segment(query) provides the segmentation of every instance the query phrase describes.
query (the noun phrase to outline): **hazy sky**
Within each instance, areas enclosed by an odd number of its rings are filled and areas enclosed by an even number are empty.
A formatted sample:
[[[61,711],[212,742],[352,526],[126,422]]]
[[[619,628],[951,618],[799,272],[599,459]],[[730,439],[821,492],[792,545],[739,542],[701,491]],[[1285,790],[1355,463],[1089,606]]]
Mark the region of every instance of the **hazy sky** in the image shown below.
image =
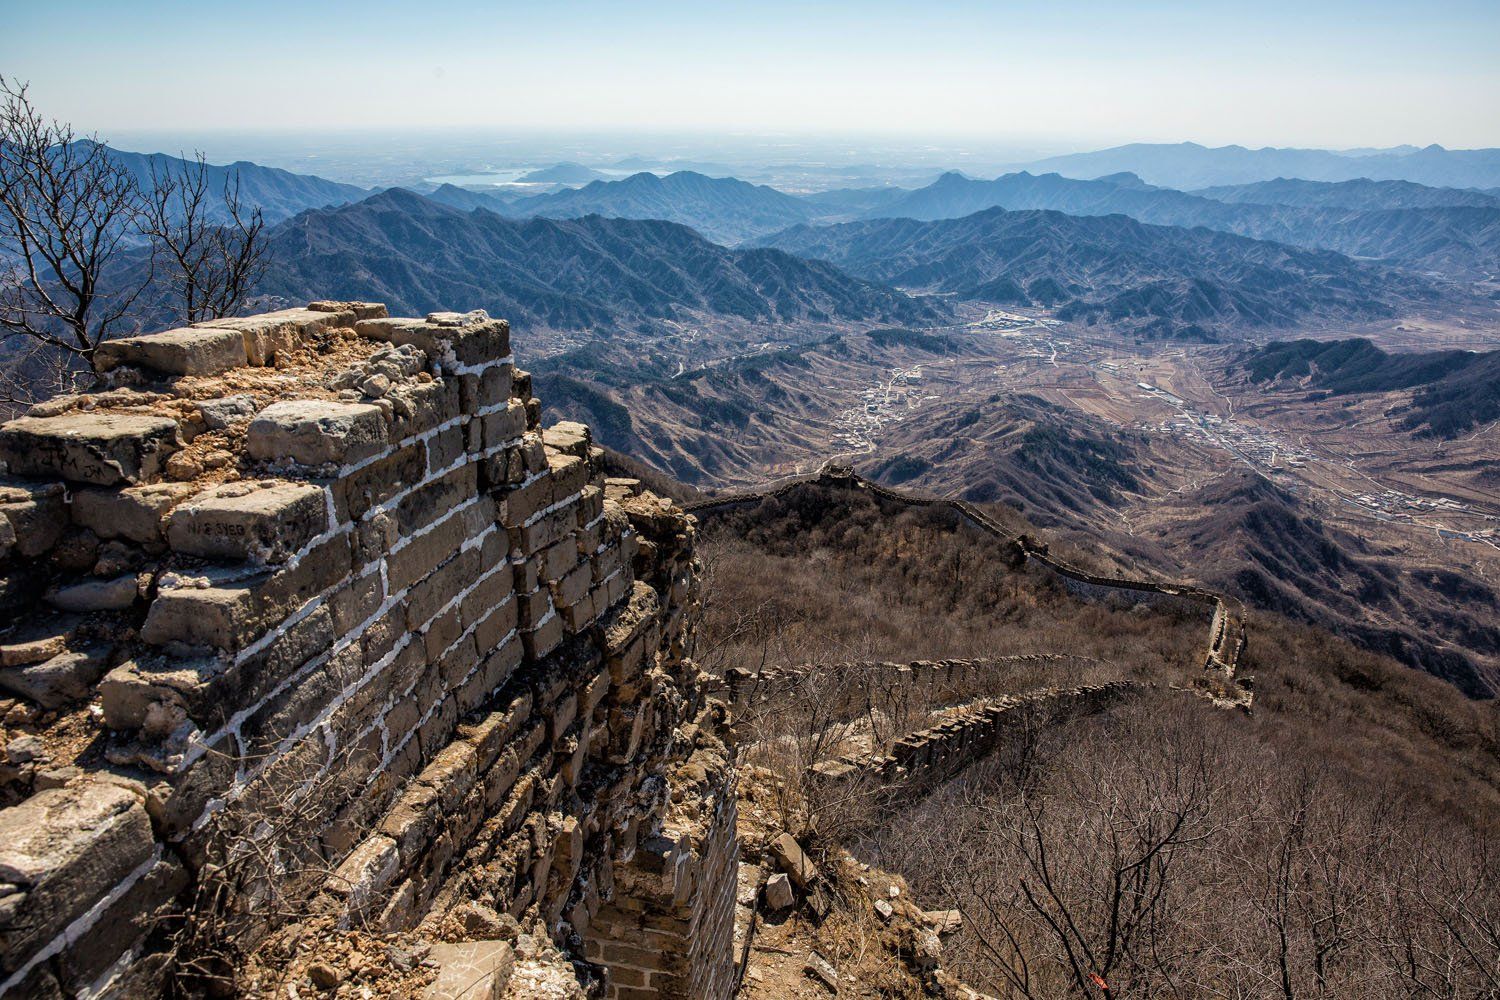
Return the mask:
[[[1496,0],[1163,2],[927,2],[745,3],[554,0],[521,4],[457,0],[246,2],[0,0],[0,72],[31,80],[36,102],[85,129],[255,129],[459,126],[646,129],[769,130],[981,137],[1068,147],[1136,140],[1346,147],[1438,142],[1451,147],[1500,146],[1500,3]]]

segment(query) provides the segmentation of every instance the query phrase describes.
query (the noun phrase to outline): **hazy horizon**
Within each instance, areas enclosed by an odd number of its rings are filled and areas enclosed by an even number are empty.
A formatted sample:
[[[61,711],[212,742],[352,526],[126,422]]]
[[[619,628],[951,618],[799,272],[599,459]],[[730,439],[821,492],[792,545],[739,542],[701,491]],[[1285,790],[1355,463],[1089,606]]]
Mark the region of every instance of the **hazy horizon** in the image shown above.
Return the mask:
[[[78,4],[14,8],[0,46],[0,71],[31,83],[38,103],[86,131],[166,135],[415,132],[443,129],[732,135],[859,138],[1008,147],[1037,156],[1141,141],[1339,149],[1437,143],[1453,149],[1500,146],[1500,63],[1493,59],[1500,7],[1463,0],[1421,6],[1407,3],[1264,4],[1253,10],[1219,4],[929,4],[917,16],[892,3],[836,3],[807,8],[778,1],[729,11],[667,1],[628,8],[583,0],[539,6],[452,1],[418,7],[385,3],[304,5],[271,0],[250,13],[209,12],[181,1],[114,6],[90,0]]]

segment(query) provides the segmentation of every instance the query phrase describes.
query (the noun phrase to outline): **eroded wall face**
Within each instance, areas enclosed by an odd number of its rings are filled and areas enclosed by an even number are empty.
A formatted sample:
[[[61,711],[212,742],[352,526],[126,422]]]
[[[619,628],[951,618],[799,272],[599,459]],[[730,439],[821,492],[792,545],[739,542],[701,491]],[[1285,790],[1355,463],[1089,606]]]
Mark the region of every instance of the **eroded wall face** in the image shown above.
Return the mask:
[[[541,922],[565,950],[601,933],[600,912],[660,913],[688,942],[681,967],[656,982],[654,996],[729,996],[735,863],[732,753],[722,741],[722,712],[705,701],[691,654],[697,599],[692,520],[630,482],[607,482],[584,426],[541,427],[541,406],[511,361],[508,325],[479,313],[393,320],[376,304],[318,302],[311,307],[116,342],[100,360],[115,388],[48,404],[1,428],[0,603],[14,625],[0,636],[0,685],[15,698],[6,725],[40,747],[41,762],[6,770],[0,835],[0,990],[39,995],[149,995],[171,968],[166,950],[185,923],[171,915],[216,909],[218,931],[243,953],[293,911],[378,930],[422,929],[465,901]],[[670,888],[652,867],[670,858]]]

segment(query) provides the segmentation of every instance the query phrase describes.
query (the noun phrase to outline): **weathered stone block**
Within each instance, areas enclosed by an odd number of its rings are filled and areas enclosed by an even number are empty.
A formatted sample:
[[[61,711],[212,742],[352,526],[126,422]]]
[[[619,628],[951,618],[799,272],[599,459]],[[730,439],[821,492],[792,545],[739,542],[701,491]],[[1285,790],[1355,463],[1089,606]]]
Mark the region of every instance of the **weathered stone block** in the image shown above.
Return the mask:
[[[414,533],[476,496],[477,488],[477,468],[472,464],[466,464],[433,481],[426,483],[410,492],[395,506],[398,528],[404,534]]]
[[[262,563],[282,563],[330,526],[324,489],[305,483],[236,482],[216,487],[179,504],[168,517],[167,538],[174,551],[199,557],[247,560]]]
[[[383,318],[388,315],[387,306],[383,303],[356,301],[320,300],[308,304],[307,309],[314,312],[352,313],[356,320],[374,319]]]
[[[483,445],[486,450],[493,449],[519,440],[526,429],[524,404],[511,399],[504,408],[483,417]]]
[[[213,374],[246,365],[247,359],[243,338],[235,330],[203,327],[170,330],[153,334],[105,341],[99,345],[94,357],[97,370],[106,372],[121,366],[131,366],[166,375],[198,375]]]
[[[563,453],[573,455],[586,460],[591,439],[588,426],[572,421],[562,421],[542,431],[543,442],[549,447]]]
[[[535,628],[521,633],[523,644],[528,656],[536,660],[544,657],[559,645],[564,637],[563,621],[558,615],[554,614],[544,620]]]
[[[59,955],[58,962],[61,981],[71,990],[82,993],[104,974],[112,963],[158,926],[158,922],[175,910],[174,900],[190,883],[188,871],[168,853],[121,896],[111,903],[82,937]],[[123,997],[131,995],[128,987],[117,995]]]
[[[413,487],[426,478],[428,461],[426,447],[420,442],[415,442],[379,459],[336,481],[332,488],[337,516],[340,521],[363,518],[373,507],[381,505],[400,493]],[[395,536],[395,521],[391,518],[391,534]]]
[[[253,316],[215,319],[198,325],[237,332],[240,337],[243,356],[240,362],[260,366],[273,364],[277,354],[298,346],[303,339],[326,328],[349,327],[355,322],[354,310],[315,310],[308,308],[282,310]]]
[[[447,372],[496,360],[509,355],[509,323],[503,320],[492,320],[482,310],[469,313],[432,313],[424,320],[409,318],[390,318],[359,321],[354,328],[362,336],[399,345],[411,344],[423,350]]]
[[[0,486],[0,523],[7,534],[10,549],[23,557],[31,558],[47,552],[59,540],[67,526],[66,490],[61,483],[29,483],[14,481]]]
[[[514,966],[514,956],[511,947],[503,941],[471,941],[454,944],[436,944],[429,953],[428,961],[437,965],[437,977],[423,989],[422,1000],[501,1000],[508,992],[507,988]]]
[[[399,855],[396,842],[388,836],[376,834],[363,841],[338,867],[329,877],[325,888],[330,894],[344,900],[347,914],[351,919],[367,915],[385,900],[386,893],[399,870]]]
[[[76,651],[63,651],[39,663],[0,667],[0,688],[27,698],[50,710],[89,697],[107,667],[108,647],[95,646]]]
[[[100,538],[119,538],[145,545],[161,542],[163,535],[163,518],[179,503],[194,493],[195,488],[189,483],[158,483],[115,490],[81,489],[73,494],[72,515],[74,523],[94,531]]]
[[[554,493],[557,498],[567,497],[580,492],[588,482],[588,468],[583,460],[572,455],[551,452],[548,456],[549,471],[554,481]]]
[[[10,972],[150,858],[154,845],[150,820],[139,796],[121,786],[97,780],[39,792],[24,802],[0,811],[0,881],[11,900],[20,893],[20,901],[0,909],[0,968]]]
[[[76,613],[86,613],[123,610],[132,606],[138,597],[138,585],[136,576],[131,574],[110,579],[92,579],[51,590],[45,595],[45,602],[62,611]]]
[[[270,462],[293,462],[306,466],[319,466],[331,463],[352,464],[375,456],[386,448],[388,438],[386,424],[380,409],[374,405],[320,400],[296,400],[273,404],[262,410],[250,424],[246,435],[246,450],[253,459]]]
[[[0,459],[6,462],[11,472],[22,475],[65,479],[74,482],[108,486],[120,483],[139,483],[159,477],[169,456],[181,446],[177,422],[170,418],[150,415],[75,411],[51,417],[22,417],[0,426]]]

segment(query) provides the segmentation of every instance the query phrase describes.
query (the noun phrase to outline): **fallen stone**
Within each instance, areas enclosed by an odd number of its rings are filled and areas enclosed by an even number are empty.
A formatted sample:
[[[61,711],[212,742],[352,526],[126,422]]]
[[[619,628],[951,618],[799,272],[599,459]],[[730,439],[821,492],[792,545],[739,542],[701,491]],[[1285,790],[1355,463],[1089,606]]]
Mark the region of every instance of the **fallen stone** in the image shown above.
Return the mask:
[[[159,477],[169,456],[181,446],[176,420],[160,416],[75,411],[47,418],[22,417],[0,426],[0,460],[4,460],[12,473],[106,486],[124,483],[134,484]]]
[[[320,400],[299,400],[273,404],[261,411],[249,425],[245,446],[251,458],[271,462],[290,461],[306,466],[319,466],[331,463],[350,464],[372,457],[387,446],[386,424],[380,409],[374,405]]]
[[[216,487],[183,502],[173,510],[167,522],[167,540],[175,552],[207,558],[226,558],[268,563],[282,563],[328,527],[328,512],[324,490],[306,483],[272,483],[238,482]]]
[[[39,663],[24,665],[0,667],[0,688],[28,699],[49,710],[90,697],[105,671],[108,660],[108,647],[92,646],[81,650],[62,652]]]
[[[784,873],[778,873],[768,878],[764,886],[763,897],[766,907],[773,911],[783,910],[791,906],[795,901],[790,882],[788,876]]]
[[[86,781],[65,787],[44,790],[0,812],[0,881],[8,906],[0,906],[0,963],[9,970],[53,938],[149,859],[155,846],[150,821],[140,797],[125,787],[103,781]]]
[[[244,394],[198,401],[195,405],[206,426],[211,429],[222,429],[237,423],[247,421],[255,415],[257,407],[254,397]]]
[[[122,366],[129,366],[167,375],[195,375],[214,374],[246,365],[243,339],[238,332],[226,329],[195,327],[175,329],[147,335],[109,340],[100,344],[94,355],[95,367],[103,373]]]
[[[84,489],[74,492],[71,508],[74,523],[91,530],[101,538],[110,539],[118,538],[144,545],[160,542],[163,537],[163,517],[179,503],[194,493],[192,485],[174,482],[149,484],[117,490]]]
[[[947,936],[957,932],[962,928],[962,916],[961,911],[954,909],[948,910],[926,911],[924,915],[926,920],[940,936]]]
[[[828,988],[832,993],[837,994],[839,990],[838,984],[839,980],[838,973],[827,959],[819,953],[815,951],[810,953],[804,971],[808,976]]]
[[[421,993],[423,1000],[500,1000],[505,995],[515,963],[514,951],[509,944],[499,941],[473,941],[453,944],[435,944],[427,957],[427,962],[437,965],[437,976]]]
[[[124,610],[132,606],[138,597],[138,584],[134,574],[128,574],[111,579],[94,579],[49,591],[44,598],[48,604],[62,611],[77,613],[87,613]]]
[[[874,903],[874,908],[882,920],[889,921],[894,917],[894,909],[890,903],[885,900],[876,899]]]
[[[820,879],[820,874],[814,864],[808,859],[797,841],[788,833],[782,833],[771,842],[770,850],[778,865],[803,892],[807,890]]]
[[[44,761],[48,759],[41,739],[34,734],[16,738],[5,745],[5,757],[9,762],[18,764],[36,761]]]
[[[331,965],[325,962],[314,962],[307,968],[308,976],[314,986],[323,991],[331,991],[338,987],[343,980],[343,974]]]

